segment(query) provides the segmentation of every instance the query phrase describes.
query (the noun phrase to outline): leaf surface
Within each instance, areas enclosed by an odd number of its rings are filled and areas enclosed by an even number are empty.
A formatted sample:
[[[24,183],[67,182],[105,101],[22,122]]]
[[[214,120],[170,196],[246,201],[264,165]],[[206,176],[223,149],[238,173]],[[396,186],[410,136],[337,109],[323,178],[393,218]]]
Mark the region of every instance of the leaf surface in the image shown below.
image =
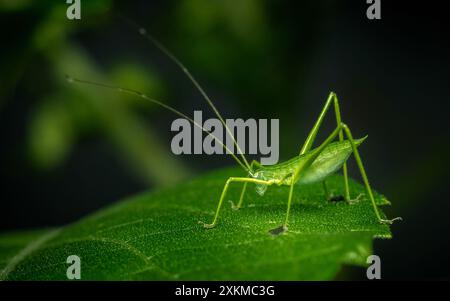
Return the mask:
[[[95,279],[128,280],[138,279],[237,280],[320,280],[333,279],[344,264],[365,266],[366,257],[372,253],[372,242],[374,238],[391,238],[390,227],[378,223],[369,200],[365,196],[363,186],[350,180],[351,197],[359,200],[352,204],[327,202],[321,183],[295,187],[288,233],[275,236],[268,234],[268,230],[278,227],[284,219],[289,188],[272,186],[263,197],[258,196],[250,184],[244,203],[244,207],[238,211],[232,210],[229,203],[224,203],[217,228],[205,230],[199,221],[211,222],[223,186],[228,176],[241,176],[242,172],[235,169],[222,169],[171,188],[137,195],[91,215],[74,224],[59,229],[0,234],[0,278],[5,280],[34,279],[53,280],[66,279],[67,257],[75,254],[81,258],[81,276],[83,280]],[[329,190],[336,195],[343,193],[343,178],[338,174],[327,179]],[[237,202],[242,186],[238,184],[231,185],[227,199]],[[390,204],[382,195],[375,193],[376,200],[379,205]]]

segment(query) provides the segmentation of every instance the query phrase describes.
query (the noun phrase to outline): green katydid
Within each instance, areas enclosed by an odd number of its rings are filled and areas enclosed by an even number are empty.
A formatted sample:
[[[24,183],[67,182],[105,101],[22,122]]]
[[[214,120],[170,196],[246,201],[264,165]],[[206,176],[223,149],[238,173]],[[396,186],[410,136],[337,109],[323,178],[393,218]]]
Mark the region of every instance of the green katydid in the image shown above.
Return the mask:
[[[390,220],[382,218],[375,202],[372,190],[357,147],[367,138],[354,139],[348,126],[342,122],[337,95],[331,91],[318,118],[301,149],[299,155],[289,160],[275,165],[265,166],[256,161],[248,162],[231,131],[227,126],[223,118],[207,94],[190,72],[170,51],[157,40],[147,33],[145,29],[139,27],[139,33],[151,42],[179,67],[194,85],[219,119],[232,139],[239,156],[235,155],[222,141],[191,118],[172,107],[135,90],[111,85],[78,79],[67,76],[67,81],[97,86],[134,95],[154,103],[188,120],[219,143],[247,173],[247,177],[230,177],[226,182],[221,194],[212,222],[203,224],[206,229],[214,228],[218,222],[219,214],[229,187],[230,183],[244,183],[238,204],[231,203],[233,209],[237,210],[242,207],[248,183],[254,183],[258,194],[263,195],[268,186],[275,185],[282,186],[289,186],[289,193],[287,201],[287,210],[282,225],[269,231],[272,234],[276,235],[287,231],[290,211],[292,205],[293,189],[295,184],[303,184],[319,182],[323,182],[324,188],[327,194],[325,179],[342,168],[344,177],[345,201],[350,202],[350,195],[346,162],[353,152],[354,156],[365,186],[366,193],[372,205],[376,217],[380,223],[391,224],[396,220],[401,220],[400,216]],[[315,139],[324,118],[332,104],[334,108],[336,121],[336,129],[317,147],[312,149]],[[339,141],[334,141],[337,137]]]

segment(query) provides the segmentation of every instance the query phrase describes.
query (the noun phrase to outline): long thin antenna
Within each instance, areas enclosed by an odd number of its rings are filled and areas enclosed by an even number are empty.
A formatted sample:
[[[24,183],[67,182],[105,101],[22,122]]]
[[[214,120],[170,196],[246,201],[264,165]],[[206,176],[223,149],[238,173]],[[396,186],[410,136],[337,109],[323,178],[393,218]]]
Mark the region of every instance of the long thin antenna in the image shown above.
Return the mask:
[[[248,170],[251,170],[251,167],[237,142],[234,135],[226,124],[223,118],[209,97],[204,90],[190,72],[178,58],[156,39],[146,31],[146,29],[140,26],[133,21],[121,15],[118,16],[135,27],[138,28],[138,32],[153,44],[164,54],[182,70],[183,72],[194,85],[204,98],[212,109],[221,122],[225,127],[228,134],[232,138],[233,142],[236,147]]]
[[[253,172],[246,165],[242,163],[239,159],[219,138],[203,127],[194,120],[185,114],[170,106],[150,97],[143,93],[136,90],[101,83],[85,80],[74,78],[66,75],[66,80],[70,83],[77,83],[100,87],[116,91],[122,93],[130,94],[144,99],[156,104],[172,112],[181,117],[186,119],[205,132],[209,135],[224,147],[232,156],[235,160],[242,168],[248,172]]]

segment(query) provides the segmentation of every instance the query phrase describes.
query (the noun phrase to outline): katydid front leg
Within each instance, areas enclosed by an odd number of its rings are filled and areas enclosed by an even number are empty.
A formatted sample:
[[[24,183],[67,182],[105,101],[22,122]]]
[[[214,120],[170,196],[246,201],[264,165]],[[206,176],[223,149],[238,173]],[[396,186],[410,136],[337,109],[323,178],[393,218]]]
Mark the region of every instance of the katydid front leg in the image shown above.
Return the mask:
[[[271,181],[266,181],[252,178],[248,178],[230,177],[226,182],[219,201],[213,221],[209,224],[203,223],[204,228],[211,229],[209,228],[214,228],[217,224],[218,217],[222,206],[223,201],[225,197],[230,184],[233,182],[251,183],[269,185],[271,185],[275,182]]]
[[[242,190],[240,196],[239,200],[236,206],[233,202],[234,201],[230,201],[231,205],[231,208],[234,210],[238,210],[243,207],[242,206],[243,201],[246,191],[248,182],[245,182]],[[253,160],[250,166],[251,172],[254,172],[254,168],[255,166],[258,168],[262,166],[258,161]],[[249,173],[248,177],[252,176]]]

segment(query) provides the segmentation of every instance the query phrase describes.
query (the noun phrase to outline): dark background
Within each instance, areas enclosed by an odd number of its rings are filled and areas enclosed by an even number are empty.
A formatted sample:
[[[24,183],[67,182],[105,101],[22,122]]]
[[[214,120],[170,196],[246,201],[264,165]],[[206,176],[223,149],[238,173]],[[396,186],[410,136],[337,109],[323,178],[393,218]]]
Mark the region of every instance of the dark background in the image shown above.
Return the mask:
[[[280,118],[280,159],[289,159],[297,153],[330,92],[335,91],[339,96],[343,118],[357,137],[369,134],[369,138],[360,149],[372,185],[387,196],[394,205],[387,210],[388,216],[402,216],[405,221],[392,226],[394,239],[375,241],[375,252],[382,257],[382,278],[387,279],[448,279],[450,267],[448,174],[450,142],[449,137],[449,21],[443,2],[382,1],[382,20],[367,20],[365,0],[341,1],[82,1],[82,20],[70,21],[65,18],[66,5],[51,1],[0,1],[1,54],[0,77],[0,231],[6,231],[67,224],[120,199],[144,190],[170,185],[214,168],[234,164],[231,159],[220,156],[203,157],[198,155],[174,156],[170,150],[170,126],[173,116],[133,98],[97,89],[69,85],[64,79],[64,74],[132,87],[165,101],[187,113],[197,109],[208,110],[192,86],[175,67],[115,14],[120,13],[144,26],[170,48],[190,69],[210,94],[225,118]],[[318,138],[329,134],[335,123],[331,113]],[[351,173],[356,179],[358,174],[351,162]],[[358,278],[361,274],[350,270],[349,276]]]

